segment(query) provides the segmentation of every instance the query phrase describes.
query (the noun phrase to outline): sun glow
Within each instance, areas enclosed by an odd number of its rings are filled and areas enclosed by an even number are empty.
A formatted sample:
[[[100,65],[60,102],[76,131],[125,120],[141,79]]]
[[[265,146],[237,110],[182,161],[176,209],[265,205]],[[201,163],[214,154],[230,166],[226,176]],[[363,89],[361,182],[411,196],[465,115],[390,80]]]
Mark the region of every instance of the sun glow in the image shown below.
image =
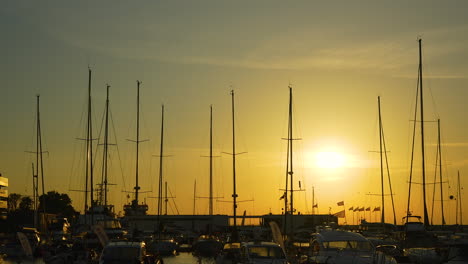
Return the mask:
[[[342,154],[337,152],[327,151],[325,152],[320,152],[316,153],[315,158],[315,164],[318,168],[329,169],[342,168],[345,164],[345,156]]]

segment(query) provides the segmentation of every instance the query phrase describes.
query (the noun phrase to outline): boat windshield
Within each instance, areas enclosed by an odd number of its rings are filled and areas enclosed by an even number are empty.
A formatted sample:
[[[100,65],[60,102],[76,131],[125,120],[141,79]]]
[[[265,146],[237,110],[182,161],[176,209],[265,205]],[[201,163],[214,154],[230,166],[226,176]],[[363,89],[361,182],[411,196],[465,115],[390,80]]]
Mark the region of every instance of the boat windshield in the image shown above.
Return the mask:
[[[327,249],[339,249],[337,250],[346,249],[350,249],[362,251],[371,251],[372,249],[372,245],[367,241],[360,241],[346,240],[344,241],[331,241],[323,242],[324,248]]]
[[[280,247],[262,247],[258,246],[260,247],[250,247],[249,250],[249,256],[252,258],[261,258],[280,259],[284,259],[285,257],[284,253]]]
[[[109,247],[104,249],[103,254],[103,259],[106,260],[134,260],[139,258],[139,248],[135,247]]]

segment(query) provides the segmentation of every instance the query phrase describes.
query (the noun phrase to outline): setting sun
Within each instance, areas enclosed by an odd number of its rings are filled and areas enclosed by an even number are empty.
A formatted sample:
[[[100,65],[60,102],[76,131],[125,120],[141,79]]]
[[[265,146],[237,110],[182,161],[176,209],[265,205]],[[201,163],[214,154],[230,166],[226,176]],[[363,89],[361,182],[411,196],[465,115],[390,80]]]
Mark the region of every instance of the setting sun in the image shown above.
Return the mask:
[[[320,168],[323,168],[330,169],[343,167],[345,163],[345,157],[341,153],[328,151],[329,152],[320,152],[316,153],[315,158],[315,165]]]

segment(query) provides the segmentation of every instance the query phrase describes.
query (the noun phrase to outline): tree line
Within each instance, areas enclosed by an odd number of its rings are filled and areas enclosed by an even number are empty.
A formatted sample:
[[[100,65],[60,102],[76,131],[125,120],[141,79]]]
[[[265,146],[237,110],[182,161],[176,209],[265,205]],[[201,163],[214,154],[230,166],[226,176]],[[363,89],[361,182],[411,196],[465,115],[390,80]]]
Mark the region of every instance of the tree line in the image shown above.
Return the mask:
[[[22,227],[34,227],[34,201],[30,196],[26,196],[16,193],[11,193],[8,197],[8,212],[7,219],[1,221],[0,228],[0,232],[13,232],[21,230]],[[53,214],[58,216],[66,218],[72,223],[77,217],[79,213],[73,208],[71,198],[65,193],[59,193],[55,191],[50,191],[45,194],[39,196],[39,204],[37,209],[39,213]]]

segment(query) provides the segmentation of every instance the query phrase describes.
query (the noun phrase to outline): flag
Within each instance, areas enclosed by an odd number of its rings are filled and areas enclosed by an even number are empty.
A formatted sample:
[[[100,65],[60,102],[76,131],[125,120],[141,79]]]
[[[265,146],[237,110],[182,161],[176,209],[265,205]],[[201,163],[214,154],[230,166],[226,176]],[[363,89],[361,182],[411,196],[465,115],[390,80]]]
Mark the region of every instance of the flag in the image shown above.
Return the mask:
[[[362,208],[359,208],[359,211],[364,211],[364,207],[360,207]]]
[[[313,208],[318,208],[318,203],[314,205],[313,204]]]
[[[286,194],[285,192],[279,199],[280,200],[284,199]]]
[[[359,207],[355,207],[357,208],[354,208],[353,212],[355,212],[359,211]]]
[[[354,209],[355,208],[351,207],[347,210],[353,211]]]
[[[376,211],[380,211],[381,210],[380,207],[375,207],[373,211],[375,212]]]
[[[366,211],[371,211],[371,207],[369,207],[364,210]]]
[[[345,218],[345,210],[341,210],[343,211],[340,211],[334,214],[334,216],[338,217],[339,218]]]
[[[339,201],[341,202],[337,202],[337,206],[344,206],[344,201]]]

